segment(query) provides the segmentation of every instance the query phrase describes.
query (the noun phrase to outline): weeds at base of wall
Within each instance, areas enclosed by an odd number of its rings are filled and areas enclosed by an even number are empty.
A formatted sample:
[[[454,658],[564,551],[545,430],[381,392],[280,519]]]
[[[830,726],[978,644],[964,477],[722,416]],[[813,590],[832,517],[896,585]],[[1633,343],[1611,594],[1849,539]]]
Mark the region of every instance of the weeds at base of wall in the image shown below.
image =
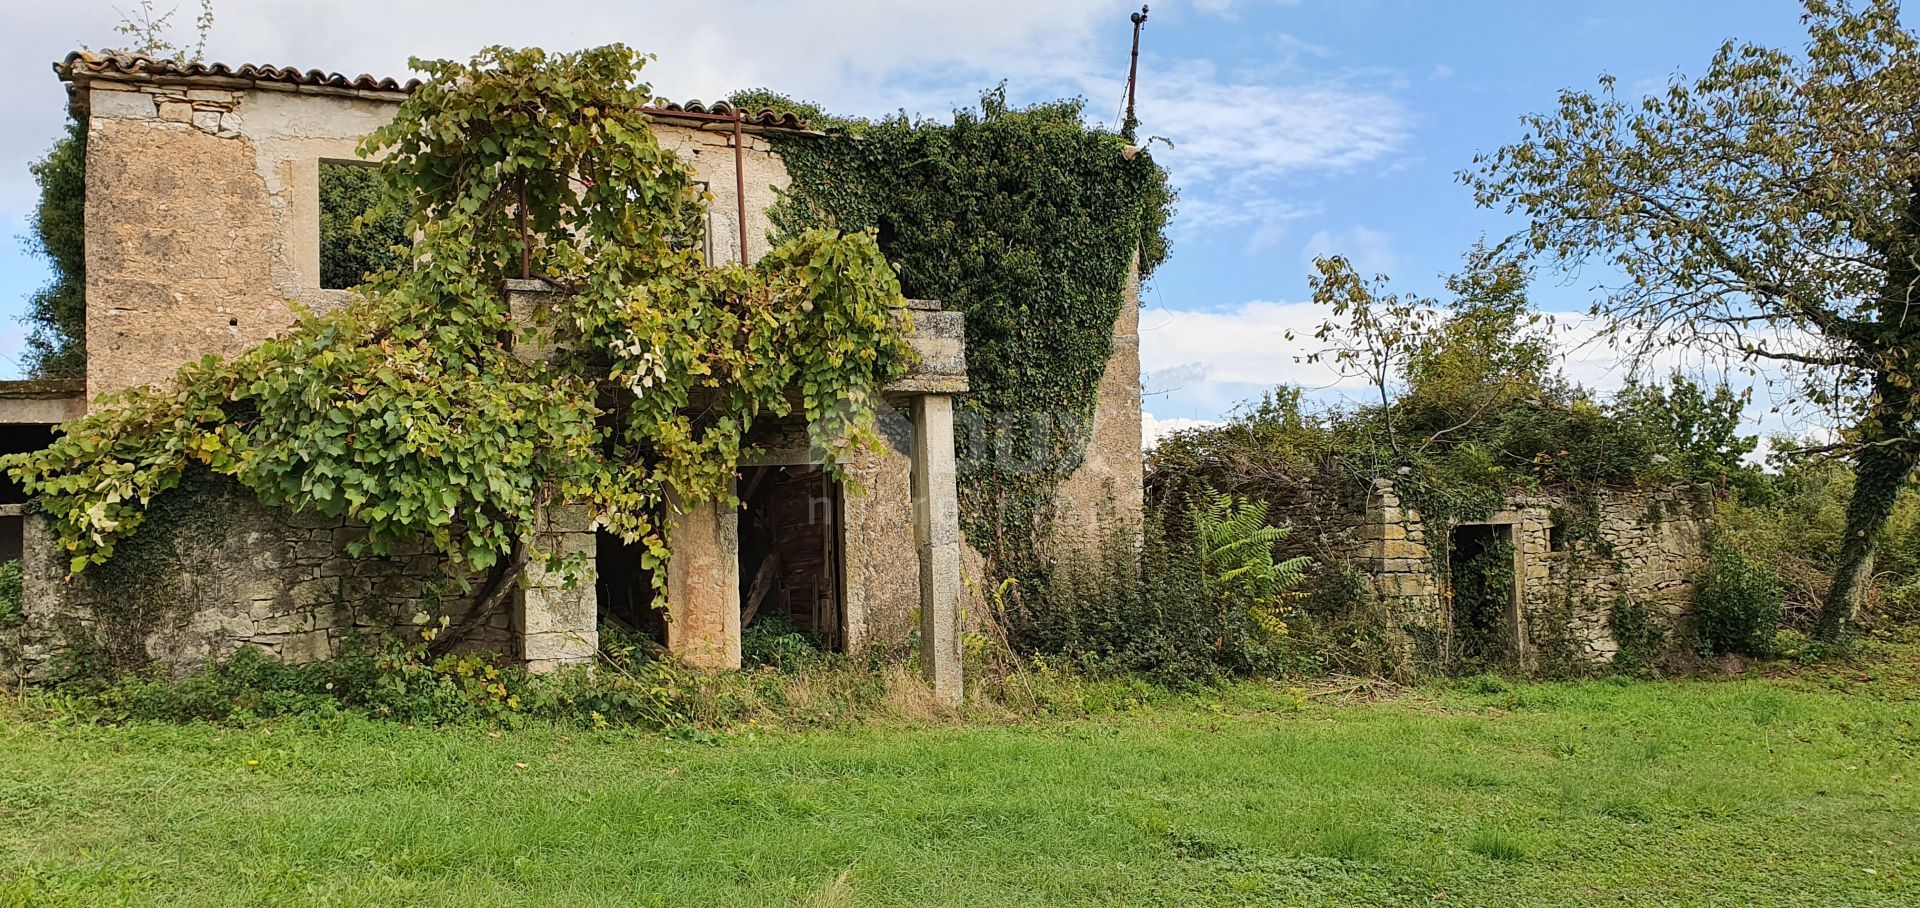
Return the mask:
[[[966,717],[1006,720],[1129,713],[1193,696],[1193,689],[1178,689],[1138,676],[1089,673],[1076,664],[1038,659],[1022,660],[977,642],[969,656],[968,699],[959,710],[937,702],[908,650],[856,657],[791,647],[782,650],[778,664],[751,665],[744,671],[711,673],[687,669],[635,641],[608,634],[599,663],[536,676],[489,655],[427,656],[423,645],[357,643],[332,660],[291,666],[250,647],[198,673],[175,679],[157,668],[106,679],[18,689],[18,710],[28,718],[59,723],[203,722],[242,726],[268,720],[327,720],[356,717],[422,726],[473,725],[502,728],[542,725],[588,730],[628,729],[710,742],[732,730],[756,727],[797,729],[891,722],[944,722]]]

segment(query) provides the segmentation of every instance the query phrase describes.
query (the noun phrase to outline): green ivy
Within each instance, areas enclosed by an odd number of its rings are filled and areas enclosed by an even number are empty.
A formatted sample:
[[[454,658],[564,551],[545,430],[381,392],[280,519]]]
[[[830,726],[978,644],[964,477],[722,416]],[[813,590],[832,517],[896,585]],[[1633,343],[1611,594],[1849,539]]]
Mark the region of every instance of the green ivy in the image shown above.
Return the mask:
[[[1004,575],[1024,573],[1038,565],[1034,557],[1054,489],[1083,459],[1101,377],[1112,352],[1112,328],[1124,302],[1133,263],[1144,280],[1168,255],[1164,231],[1175,198],[1162,169],[1118,135],[1087,125],[1080,100],[1009,108],[1003,87],[983,94],[979,108],[956,111],[949,122],[898,116],[872,121],[831,118],[821,108],[765,91],[738,92],[731,100],[744,107],[773,107],[795,112],[828,129],[827,136],[784,136],[773,139],[793,182],[774,214],[776,227],[790,235],[813,227],[877,231],[882,249],[898,270],[903,292],[965,313],[971,393],[960,401],[961,520],[968,539]]]
[[[901,290],[870,233],[797,232],[752,267],[709,264],[683,241],[706,203],[684,161],[657,141],[643,110],[653,98],[637,77],[643,56],[615,44],[568,55],[490,47],[468,63],[413,60],[428,77],[387,125],[362,142],[363,155],[385,150],[380,179],[415,243],[405,259],[373,276],[349,305],[303,318],[289,330],[227,362],[211,357],[181,369],[169,387],[135,389],[106,400],[47,449],[0,460],[44,506],[76,572],[106,561],[146,521],[150,505],[197,467],[235,479],[267,503],[362,521],[375,555],[421,537],[464,566],[494,572],[469,621],[497,605],[536,550],[543,513],[561,502],[583,505],[609,530],[646,546],[650,568],[669,554],[662,509],[669,488],[686,501],[726,500],[757,423],[799,412],[835,474],[842,454],[879,444],[873,416],[880,389],[910,364]],[[529,327],[509,309],[503,282],[532,274],[566,290]],[[544,360],[515,353],[516,341],[553,341],[556,352]]]

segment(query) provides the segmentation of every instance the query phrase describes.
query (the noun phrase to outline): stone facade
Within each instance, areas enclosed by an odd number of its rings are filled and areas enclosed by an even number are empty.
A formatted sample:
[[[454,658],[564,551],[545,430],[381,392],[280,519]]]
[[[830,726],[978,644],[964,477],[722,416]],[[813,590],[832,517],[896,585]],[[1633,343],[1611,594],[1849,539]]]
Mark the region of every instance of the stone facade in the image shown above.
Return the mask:
[[[1710,491],[1691,488],[1664,489],[1602,489],[1585,504],[1593,512],[1580,529],[1561,525],[1561,516],[1574,510],[1566,499],[1552,496],[1515,498],[1486,518],[1466,523],[1495,527],[1514,546],[1516,593],[1507,624],[1523,663],[1531,662],[1546,647],[1565,647],[1573,659],[1609,662],[1620,649],[1608,625],[1612,610],[1624,600],[1645,606],[1671,623],[1684,620],[1695,580],[1706,567]],[[1429,527],[1419,511],[1405,504],[1388,479],[1376,480],[1346,542],[1333,546],[1361,568],[1400,630],[1431,635],[1448,634],[1451,621],[1449,581],[1445,566],[1436,560],[1437,534],[1455,529]],[[1275,517],[1288,520],[1292,515],[1283,509]]]

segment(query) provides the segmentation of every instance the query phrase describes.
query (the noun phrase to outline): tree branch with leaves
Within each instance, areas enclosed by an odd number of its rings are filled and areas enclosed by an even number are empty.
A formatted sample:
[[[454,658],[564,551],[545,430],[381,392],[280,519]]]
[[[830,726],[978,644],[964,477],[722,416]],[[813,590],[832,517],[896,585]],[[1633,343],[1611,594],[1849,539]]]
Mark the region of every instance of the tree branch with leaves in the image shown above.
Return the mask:
[[[1527,134],[1477,161],[1462,177],[1482,204],[1529,216],[1525,238],[1536,252],[1568,268],[1603,260],[1622,276],[1593,308],[1621,349],[1640,357],[1681,345],[1727,356],[1752,368],[1776,370],[1794,385],[1799,400],[1844,426],[1857,478],[1844,549],[1816,630],[1831,639],[1849,622],[1871,575],[1876,536],[1920,460],[1920,313],[1911,312],[1920,269],[1920,42],[1901,24],[1896,0],[1806,0],[1807,45],[1798,53],[1734,41],[1721,46],[1702,77],[1640,100],[1623,99],[1609,76],[1595,92],[1563,91],[1556,111],[1524,118]]]

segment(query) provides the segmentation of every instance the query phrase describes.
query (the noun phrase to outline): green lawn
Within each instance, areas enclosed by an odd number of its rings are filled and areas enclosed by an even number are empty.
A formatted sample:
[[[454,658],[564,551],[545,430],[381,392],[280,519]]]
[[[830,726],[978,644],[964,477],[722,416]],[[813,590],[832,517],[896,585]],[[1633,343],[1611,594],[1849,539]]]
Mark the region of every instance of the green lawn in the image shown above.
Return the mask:
[[[0,711],[0,903],[98,905],[1375,905],[1920,905],[1920,695],[1910,663],[1799,680],[1531,685],[1487,692],[1424,690],[1379,703],[1310,702],[1251,684],[1196,701],[1093,720],[733,733],[714,745],[632,734],[417,729],[360,720],[273,724],[245,729],[188,726],[64,727]]]

